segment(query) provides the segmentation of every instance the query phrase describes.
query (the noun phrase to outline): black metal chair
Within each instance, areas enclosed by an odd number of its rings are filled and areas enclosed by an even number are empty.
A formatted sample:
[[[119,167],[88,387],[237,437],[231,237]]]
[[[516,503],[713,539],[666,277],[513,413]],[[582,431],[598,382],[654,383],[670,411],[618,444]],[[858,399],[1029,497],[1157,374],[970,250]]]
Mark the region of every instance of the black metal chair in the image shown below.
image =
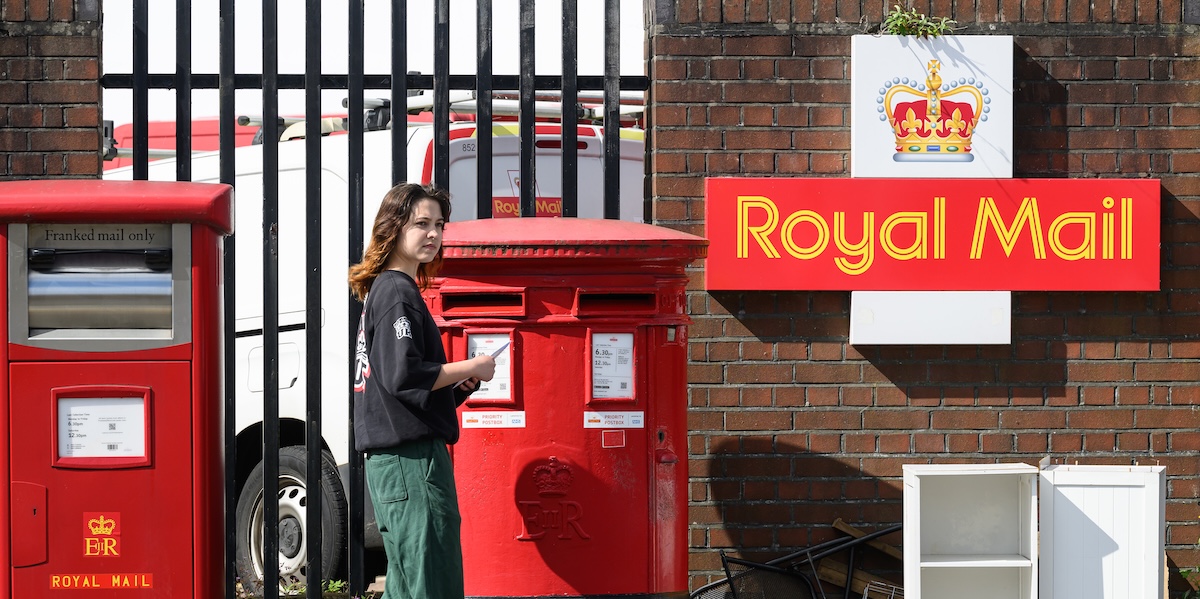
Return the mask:
[[[759,563],[728,556],[722,550],[721,557],[733,599],[768,599],[779,598],[802,599],[814,599],[818,597],[813,582],[798,570],[779,567],[764,563]]]
[[[844,589],[844,599],[850,599],[857,549],[861,545],[882,536],[901,530],[900,524],[857,537],[841,538],[829,541],[762,563],[731,557],[720,551],[727,578],[701,586],[690,594],[690,599],[828,599],[817,575],[817,564],[820,559],[845,551],[847,555],[847,571]]]

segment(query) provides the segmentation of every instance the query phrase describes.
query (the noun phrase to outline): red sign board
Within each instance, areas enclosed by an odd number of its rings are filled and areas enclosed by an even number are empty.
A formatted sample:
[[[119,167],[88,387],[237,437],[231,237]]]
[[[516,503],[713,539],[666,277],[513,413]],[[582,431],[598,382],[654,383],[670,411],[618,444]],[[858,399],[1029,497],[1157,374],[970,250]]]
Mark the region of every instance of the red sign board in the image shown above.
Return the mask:
[[[706,224],[709,247],[706,269],[707,290],[889,290],[893,291],[1008,290],[1159,290],[1160,183],[1155,179],[927,179],[711,178],[706,181]]]

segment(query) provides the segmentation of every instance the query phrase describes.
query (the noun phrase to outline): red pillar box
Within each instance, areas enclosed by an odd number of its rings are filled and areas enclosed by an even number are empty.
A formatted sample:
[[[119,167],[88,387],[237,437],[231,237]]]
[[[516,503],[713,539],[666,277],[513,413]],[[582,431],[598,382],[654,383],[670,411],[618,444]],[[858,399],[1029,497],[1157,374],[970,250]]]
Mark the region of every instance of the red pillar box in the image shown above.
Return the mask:
[[[477,391],[460,410],[462,437],[453,450],[461,513],[467,595],[494,597],[580,596],[679,597],[687,593],[686,361],[687,357],[686,266],[706,253],[705,239],[659,227],[613,220],[526,218],[498,223],[484,220],[448,224],[442,275],[427,294],[450,355],[456,361],[483,352],[498,353],[496,377]]]
[[[1,571],[0,597],[77,597],[82,589],[114,589],[123,597],[210,598],[222,593],[223,565],[221,264],[223,237],[232,232],[232,188],[218,184],[89,181],[0,182],[0,227],[8,257],[0,263],[6,283],[0,296],[8,342],[0,345],[2,409],[0,463],[9,484],[8,506],[0,506],[0,527],[11,539],[0,546],[9,566]],[[119,596],[112,590],[94,596]]]

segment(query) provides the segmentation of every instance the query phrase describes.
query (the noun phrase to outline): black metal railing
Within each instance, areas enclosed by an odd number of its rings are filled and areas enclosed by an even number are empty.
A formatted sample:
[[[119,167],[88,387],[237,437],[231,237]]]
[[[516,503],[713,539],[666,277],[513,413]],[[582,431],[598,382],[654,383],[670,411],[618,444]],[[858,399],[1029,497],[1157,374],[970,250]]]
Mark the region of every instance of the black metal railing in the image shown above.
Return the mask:
[[[218,74],[192,73],[191,0],[176,0],[176,73],[149,73],[149,0],[133,0],[132,73],[103,74],[100,82],[105,89],[131,89],[133,94],[133,179],[149,179],[149,90],[176,90],[176,180],[190,180],[192,90],[219,89],[220,182],[236,184],[234,91],[253,88],[262,91],[263,164],[263,407],[265,423],[279,422],[279,406],[279,90],[305,90],[306,153],[306,261],[306,322],[320,322],[322,301],[321,288],[321,91],[347,89],[349,254],[352,264],[363,251],[364,134],[364,94],[367,89],[391,90],[393,182],[407,180],[405,121],[410,90],[430,91],[434,97],[433,183],[449,187],[450,90],[475,90],[477,131],[491,131],[493,90],[519,90],[520,175],[523,181],[535,181],[535,97],[539,91],[555,91],[562,100],[562,214],[569,217],[578,215],[578,164],[575,123],[580,90],[604,92],[603,200],[605,218],[619,217],[619,105],[621,91],[646,91],[647,77],[619,75],[619,0],[604,0],[604,75],[578,76],[578,0],[562,0],[562,75],[535,75],[535,0],[519,1],[519,75],[493,74],[493,9],[491,0],[477,1],[477,66],[475,76],[450,74],[450,0],[435,0],[433,31],[434,74],[408,73],[407,46],[407,2],[394,2],[392,15],[391,74],[364,73],[364,6],[362,0],[349,2],[348,66],[345,74],[321,73],[321,1],[306,0],[305,73],[301,75],[278,73],[278,0],[262,0],[262,73],[235,73],[235,0],[219,0],[220,57]],[[226,524],[226,597],[235,597],[234,560],[238,538],[232,516],[237,510],[237,465],[246,460],[248,450],[264,464],[264,499],[270,499],[279,475],[280,427],[264,425],[260,445],[239,448],[233,417],[236,411],[234,338],[237,250],[235,237],[225,242],[225,394]],[[349,448],[348,564],[349,592],[356,596],[365,590],[363,532],[365,520],[362,456],[353,450],[352,391],[346,390]],[[320,351],[307,351],[306,440],[308,485],[321,485],[323,452]],[[307,493],[308,597],[320,597],[321,584],[314,584],[322,572],[321,492]],[[478,135],[477,214],[481,219],[492,216],[492,135]],[[278,571],[278,503],[264,500],[263,572]],[[521,185],[519,191],[521,216],[533,216],[536,211],[535,185]],[[360,305],[351,298],[346,340],[352,357]],[[305,327],[307,348],[321,347],[321,327]],[[264,575],[263,597],[278,598],[278,580]]]

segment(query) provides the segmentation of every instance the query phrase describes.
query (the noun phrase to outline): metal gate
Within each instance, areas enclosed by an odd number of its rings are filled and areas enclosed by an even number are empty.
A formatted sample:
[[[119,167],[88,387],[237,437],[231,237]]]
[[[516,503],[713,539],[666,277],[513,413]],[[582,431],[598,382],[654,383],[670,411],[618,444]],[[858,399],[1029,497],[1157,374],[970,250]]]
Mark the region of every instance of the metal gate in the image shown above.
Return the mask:
[[[234,92],[241,89],[262,90],[261,128],[263,188],[262,248],[238,247],[233,237],[226,241],[225,271],[226,485],[226,598],[239,596],[234,563],[240,537],[253,531],[236,530],[237,492],[246,465],[261,462],[262,481],[280,480],[281,426],[263,426],[261,440],[239,450],[235,424],[235,340],[237,252],[262,252],[262,351],[263,423],[279,423],[280,342],[279,297],[279,141],[285,121],[280,118],[276,96],[282,88],[305,91],[306,230],[307,254],[305,323],[321,322],[322,195],[321,90],[347,90],[345,127],[347,132],[349,256],[361,256],[363,240],[364,131],[393,121],[391,144],[392,182],[406,181],[406,120],[412,91],[431,98],[434,129],[432,183],[447,189],[450,181],[449,141],[451,90],[472,91],[478,130],[491,130],[495,90],[513,90],[518,106],[520,177],[535,182],[535,118],[539,100],[550,96],[562,102],[559,118],[564,125],[579,121],[581,96],[603,97],[603,202],[606,219],[619,215],[619,113],[622,94],[641,96],[648,86],[645,76],[619,76],[619,0],[604,0],[604,75],[579,76],[577,52],[562,52],[561,75],[545,76],[535,74],[535,0],[519,0],[519,74],[493,74],[493,1],[476,1],[476,75],[450,73],[450,0],[434,0],[432,74],[409,73],[407,51],[408,4],[403,0],[391,2],[391,73],[364,73],[364,0],[349,2],[349,72],[332,75],[321,71],[322,43],[321,0],[305,0],[305,75],[279,74],[279,0],[262,0],[262,73],[235,73],[235,30],[234,0],[219,0],[220,73],[192,73],[192,0],[176,0],[176,73],[149,74],[149,0],[133,0],[132,73],[103,75],[103,88],[133,90],[133,179],[149,179],[149,89],[176,89],[176,124],[192,122],[192,90],[219,89],[220,182],[236,183]],[[307,597],[320,597],[322,573],[322,520],[324,492],[307,492],[303,518],[281,521],[281,504],[293,515],[299,503],[263,501],[260,565],[262,573],[279,571],[279,560],[306,553]],[[347,387],[345,407],[350,419],[348,476],[341,482],[348,494],[347,590],[354,597],[365,591],[363,532],[366,519],[362,456],[353,451],[352,393]],[[305,481],[323,481],[322,408],[320,351],[306,351]],[[576,128],[562,126],[562,214],[568,217],[578,215]],[[477,215],[486,219],[492,212],[492,135],[478,138]],[[176,126],[175,179],[192,181],[192,127]],[[579,32],[578,0],[546,0],[537,4],[562,3],[561,47],[575,50]],[[360,305],[347,295],[324,300],[349,303],[346,345],[352,355]],[[263,575],[262,596],[272,598],[299,588],[292,580]],[[519,191],[520,216],[535,215],[535,186],[523,184]],[[388,90],[390,101],[365,105],[365,90]],[[321,346],[320,326],[304,327],[307,348]],[[306,520],[302,548],[290,544],[299,531],[286,528]],[[280,487],[280,496],[295,490],[294,481]],[[264,482],[262,497],[272,485]]]

